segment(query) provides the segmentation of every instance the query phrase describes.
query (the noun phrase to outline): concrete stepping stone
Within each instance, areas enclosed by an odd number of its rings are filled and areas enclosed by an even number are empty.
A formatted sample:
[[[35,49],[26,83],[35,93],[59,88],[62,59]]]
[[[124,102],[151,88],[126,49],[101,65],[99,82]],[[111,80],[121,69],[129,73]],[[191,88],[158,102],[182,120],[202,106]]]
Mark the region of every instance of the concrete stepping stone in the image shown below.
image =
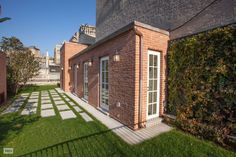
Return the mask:
[[[70,99],[69,98],[65,98],[66,101],[70,101]]]
[[[41,97],[49,96],[49,94],[41,94]]]
[[[57,106],[57,108],[59,111],[66,110],[70,110],[70,108],[66,105],[61,105]]]
[[[93,120],[88,114],[84,113],[79,113],[86,122],[93,121]]]
[[[72,106],[78,106],[76,104],[70,101],[67,102]]]
[[[16,102],[13,102],[11,106],[14,107],[22,106],[22,103],[23,105],[24,101],[19,101],[21,102],[14,101]]]
[[[37,107],[38,105],[38,103],[36,102],[28,102],[25,107]]]
[[[30,96],[29,99],[38,99],[40,97],[38,96]]]
[[[46,104],[51,103],[51,100],[41,100],[42,105],[43,104]]]
[[[81,108],[80,108],[77,106],[73,106],[73,107],[77,112],[81,112],[82,111]]]
[[[65,119],[76,118],[76,115],[72,112],[74,111],[68,110],[70,111],[63,111],[59,112],[60,115],[63,120]]]
[[[31,97],[39,97],[39,94],[31,94],[30,98]]]
[[[38,99],[28,99],[28,102],[38,102]]]
[[[8,107],[3,113],[2,111],[2,115],[5,114],[17,112],[20,108],[20,106],[12,106]]]
[[[65,102],[63,101],[54,101],[54,102],[56,105],[65,104]]]
[[[29,96],[29,93],[24,93],[26,94],[21,94],[21,96],[19,97],[26,98]]]
[[[46,117],[55,116],[56,115],[54,109],[48,109],[46,110],[42,110],[41,113],[41,117]]]
[[[53,105],[51,104],[42,104],[41,106],[41,110],[48,109],[52,109],[53,107]]]
[[[21,115],[29,115],[36,114],[36,109],[35,111],[31,110],[32,111],[27,110],[23,110],[21,113]]]
[[[21,115],[27,115],[36,114],[37,110],[37,108],[32,108],[30,109],[23,109],[23,112],[22,110]]]
[[[62,101],[62,99],[58,97],[59,98],[53,98],[54,101]]]
[[[41,100],[50,100],[50,97],[41,97]]]

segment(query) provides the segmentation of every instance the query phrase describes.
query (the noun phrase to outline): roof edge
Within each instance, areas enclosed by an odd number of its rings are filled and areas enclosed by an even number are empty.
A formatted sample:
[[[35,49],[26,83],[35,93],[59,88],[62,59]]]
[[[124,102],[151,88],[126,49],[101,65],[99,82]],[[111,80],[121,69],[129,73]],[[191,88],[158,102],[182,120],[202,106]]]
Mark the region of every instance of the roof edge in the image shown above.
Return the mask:
[[[137,21],[134,21],[130,23],[116,31],[107,36],[91,45],[85,49],[76,54],[72,56],[69,60],[81,55],[85,53],[90,50],[91,50],[100,45],[103,43],[104,43],[112,39],[117,36],[126,32],[130,30],[135,26],[141,27],[144,28],[157,32],[161,33],[165,35],[169,36],[169,32],[165,30],[160,29],[156,27],[154,27],[150,25],[142,23]]]

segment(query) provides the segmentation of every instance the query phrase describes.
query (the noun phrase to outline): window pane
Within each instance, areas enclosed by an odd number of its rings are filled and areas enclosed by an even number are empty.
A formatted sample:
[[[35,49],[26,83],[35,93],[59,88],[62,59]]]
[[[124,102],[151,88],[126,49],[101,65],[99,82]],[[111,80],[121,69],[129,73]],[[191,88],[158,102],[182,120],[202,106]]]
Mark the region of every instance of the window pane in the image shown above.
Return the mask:
[[[147,103],[152,103],[152,92],[149,92],[149,102]]]
[[[152,113],[152,105],[148,105],[148,115],[151,115]]]
[[[155,55],[154,58],[154,66],[157,66],[157,55]]]
[[[153,103],[153,114],[156,114],[157,106],[156,102],[154,105]]]
[[[152,91],[153,89],[153,80],[149,80],[149,91]]]
[[[151,67],[149,67],[149,77],[150,79],[153,78],[153,68]]]
[[[106,61],[106,71],[108,71],[108,61]]]
[[[157,80],[154,80],[154,90],[157,90]]]
[[[108,72],[104,73],[106,74],[106,79],[105,80],[107,84],[108,82]]]
[[[153,68],[154,72],[154,74],[153,78],[157,78],[157,68]]]
[[[149,66],[153,66],[153,55],[149,55]]]
[[[157,92],[153,92],[153,102],[157,102]]]

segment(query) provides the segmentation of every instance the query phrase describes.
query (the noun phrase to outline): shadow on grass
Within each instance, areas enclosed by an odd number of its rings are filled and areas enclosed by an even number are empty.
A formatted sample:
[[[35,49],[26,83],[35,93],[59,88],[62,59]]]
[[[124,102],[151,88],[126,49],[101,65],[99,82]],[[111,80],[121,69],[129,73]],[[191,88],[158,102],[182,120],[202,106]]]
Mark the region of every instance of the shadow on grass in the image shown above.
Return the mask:
[[[18,115],[16,114],[8,114],[10,115],[0,116],[0,144],[3,144],[4,140],[5,140],[11,135],[16,135],[21,132],[21,131],[25,125],[30,124],[38,120],[39,117],[35,116],[26,116],[28,117]]]
[[[125,150],[124,147],[124,142],[119,142],[118,137],[114,137],[112,130],[118,129],[125,126],[123,126],[112,129],[109,129],[84,136],[52,145],[26,154],[21,155],[18,157],[39,156],[56,156],[54,157],[63,156],[71,156],[69,157],[80,156],[82,157],[87,156],[99,156],[103,157],[107,156],[110,157],[114,156],[118,157],[118,156],[122,157],[127,156],[137,156],[137,155],[134,150],[133,151],[129,145],[128,144]],[[111,138],[116,138],[115,140]]]

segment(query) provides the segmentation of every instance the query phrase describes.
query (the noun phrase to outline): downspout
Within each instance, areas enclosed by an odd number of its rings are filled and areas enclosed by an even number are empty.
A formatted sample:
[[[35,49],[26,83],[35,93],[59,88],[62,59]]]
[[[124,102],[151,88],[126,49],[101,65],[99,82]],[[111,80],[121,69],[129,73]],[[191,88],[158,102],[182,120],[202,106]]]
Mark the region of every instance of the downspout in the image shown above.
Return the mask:
[[[143,84],[142,86],[143,80],[142,82],[143,74],[143,69],[142,71],[143,63],[143,34],[136,28],[134,28],[134,30],[135,34],[139,36],[139,58],[140,56],[139,62],[139,66],[140,64],[139,69],[140,73],[139,82],[139,111],[138,124],[139,128],[143,128],[144,126],[142,120],[142,90]]]

